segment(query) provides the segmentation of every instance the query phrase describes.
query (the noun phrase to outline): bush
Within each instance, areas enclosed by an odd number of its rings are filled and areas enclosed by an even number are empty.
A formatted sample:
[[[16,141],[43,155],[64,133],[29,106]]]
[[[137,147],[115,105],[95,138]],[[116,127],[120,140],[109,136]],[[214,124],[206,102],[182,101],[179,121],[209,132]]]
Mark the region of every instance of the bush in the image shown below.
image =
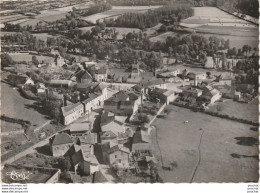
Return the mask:
[[[157,111],[155,110],[151,110],[150,113],[151,115],[155,116],[157,113]]]
[[[149,117],[145,114],[140,114],[139,113],[138,118],[141,122],[149,123],[150,121]]]

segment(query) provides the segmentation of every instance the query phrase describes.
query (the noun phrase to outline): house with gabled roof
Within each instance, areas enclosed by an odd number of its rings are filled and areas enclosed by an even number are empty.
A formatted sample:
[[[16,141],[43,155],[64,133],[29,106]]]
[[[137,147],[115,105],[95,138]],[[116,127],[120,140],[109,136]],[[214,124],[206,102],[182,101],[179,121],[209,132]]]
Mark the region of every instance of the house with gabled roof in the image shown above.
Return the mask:
[[[127,92],[123,91],[120,91],[108,99],[104,101],[104,110],[108,112],[112,112],[116,114],[116,115],[125,116],[129,116],[135,113],[138,109],[138,105],[142,104],[141,103],[141,98],[139,95],[135,95],[135,97]]]
[[[49,140],[50,145],[52,154],[55,157],[64,156],[69,150],[73,144],[73,142],[71,138],[68,134],[64,133],[59,133],[53,137]]]
[[[194,97],[196,98],[202,95],[202,90],[194,87],[188,86],[184,88],[182,92],[183,95],[190,97]]]
[[[98,171],[99,171],[99,163],[95,155],[91,154],[87,151],[84,151],[84,149],[80,149],[79,151],[74,153],[72,156],[72,163],[74,170],[75,174],[79,173],[78,172],[84,175],[91,175]]]
[[[221,98],[222,96],[222,95],[219,90],[218,90],[214,88],[209,85],[208,85],[204,87],[203,90],[202,97],[208,100],[208,102],[209,100],[211,104],[215,102]]]
[[[69,130],[71,136],[73,137],[77,137],[85,135],[89,133],[90,131],[90,127],[89,123],[73,123],[71,124],[67,127]]]
[[[68,125],[79,118],[80,117],[84,115],[84,107],[82,103],[78,102],[78,103],[72,105],[64,106],[61,108],[62,113],[63,123],[64,125]]]
[[[112,145],[108,143],[102,146],[102,148],[104,160],[106,162],[111,166],[115,166],[115,165],[119,167],[126,168],[129,166],[129,162],[130,150],[122,145],[114,145],[110,146]]]
[[[167,106],[170,102],[173,102],[176,98],[175,92],[171,90],[163,89],[159,89],[157,88],[152,92],[157,95],[158,99],[159,98],[162,103],[166,103]]]
[[[110,143],[117,144],[117,136],[113,131],[109,130],[106,131],[102,132],[100,132],[100,134],[101,144]]]
[[[107,69],[105,68],[99,68],[101,69],[97,69],[94,74],[94,80],[98,82],[106,82],[107,80]]]
[[[139,93],[146,94],[150,93],[148,92],[154,90],[156,88],[166,89],[166,82],[161,79],[157,79],[153,80],[143,81],[138,84],[137,84],[132,88]]]
[[[75,73],[76,81],[79,83],[87,84],[92,82],[93,78],[91,75],[92,74],[87,73],[89,72],[85,70],[79,70],[79,71]]]
[[[101,124],[100,124],[102,132],[109,131],[111,131],[116,134],[120,132],[125,132],[124,123],[125,122],[120,122],[122,121],[116,119],[114,115],[113,117],[102,117],[101,120]],[[128,117],[125,117],[125,121],[127,118]]]
[[[136,131],[133,137],[132,150],[133,153],[135,153],[136,157],[151,155],[151,144],[150,135],[147,133],[149,132],[142,129]]]

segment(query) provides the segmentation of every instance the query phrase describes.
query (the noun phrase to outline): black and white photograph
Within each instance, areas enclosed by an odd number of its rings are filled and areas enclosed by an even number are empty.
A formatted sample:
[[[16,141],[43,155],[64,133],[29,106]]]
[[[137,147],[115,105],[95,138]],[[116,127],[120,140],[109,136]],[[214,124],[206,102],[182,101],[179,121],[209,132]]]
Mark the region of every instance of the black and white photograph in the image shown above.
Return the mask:
[[[259,183],[259,177],[259,4],[258,0],[1,0],[0,4],[1,72],[1,182],[5,184],[48,184],[52,183],[69,184],[132,184],[143,183],[147,184],[184,183]]]

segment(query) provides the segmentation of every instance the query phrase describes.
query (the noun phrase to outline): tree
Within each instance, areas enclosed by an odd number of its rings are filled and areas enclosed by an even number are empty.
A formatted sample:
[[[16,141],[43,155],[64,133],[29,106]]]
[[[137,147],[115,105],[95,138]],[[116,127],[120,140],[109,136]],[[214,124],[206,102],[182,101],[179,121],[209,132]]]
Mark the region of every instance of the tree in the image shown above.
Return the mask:
[[[71,168],[71,164],[69,158],[67,157],[59,157],[58,160],[58,164],[61,170],[63,171],[67,171]]]
[[[14,63],[10,55],[9,55],[5,53],[6,54],[1,54],[1,68],[9,66],[13,64]]]
[[[149,117],[145,114],[142,113],[138,115],[138,119],[142,122],[149,123],[150,121]]]
[[[54,95],[51,93],[49,93],[46,97],[44,103],[45,101],[45,106],[48,111],[49,111],[51,116],[57,121],[59,122],[61,117],[61,108],[63,104],[63,99],[58,98]]]
[[[245,55],[247,56],[248,55],[249,47],[248,45],[244,45],[242,48],[242,52],[247,54]]]
[[[36,56],[34,54],[32,57],[32,63],[37,66],[39,63],[39,62]]]
[[[210,77],[211,76],[211,72],[206,72],[207,76]]]

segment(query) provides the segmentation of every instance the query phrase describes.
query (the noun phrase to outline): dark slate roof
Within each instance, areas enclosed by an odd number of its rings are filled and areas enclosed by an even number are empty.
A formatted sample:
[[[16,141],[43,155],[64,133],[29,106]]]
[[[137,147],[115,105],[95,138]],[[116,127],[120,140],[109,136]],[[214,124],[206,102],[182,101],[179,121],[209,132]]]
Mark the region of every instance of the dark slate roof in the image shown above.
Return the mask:
[[[109,105],[113,105],[113,106],[118,104],[118,102],[113,101],[109,100],[105,100],[104,102],[104,106]]]
[[[108,124],[112,122],[114,122],[120,125],[121,125],[125,124],[117,120],[115,120],[115,117],[106,117],[108,118],[104,118],[101,122],[100,125],[103,126]]]
[[[140,131],[136,131],[133,137],[133,144],[140,143],[149,143],[150,141],[150,140],[149,136],[147,132],[142,130],[138,130]]]
[[[136,101],[122,101],[121,100],[120,105],[127,106],[132,106],[130,107],[134,106],[135,102]]]
[[[98,84],[95,88],[94,91],[101,91],[107,87],[104,83],[102,83]]]
[[[60,133],[56,135],[55,135],[52,142],[52,145],[59,145],[64,144],[73,143],[72,139],[71,138],[68,134],[64,133]]]
[[[76,71],[75,76],[79,79],[92,79],[92,76],[85,70],[81,70],[77,72]]]

